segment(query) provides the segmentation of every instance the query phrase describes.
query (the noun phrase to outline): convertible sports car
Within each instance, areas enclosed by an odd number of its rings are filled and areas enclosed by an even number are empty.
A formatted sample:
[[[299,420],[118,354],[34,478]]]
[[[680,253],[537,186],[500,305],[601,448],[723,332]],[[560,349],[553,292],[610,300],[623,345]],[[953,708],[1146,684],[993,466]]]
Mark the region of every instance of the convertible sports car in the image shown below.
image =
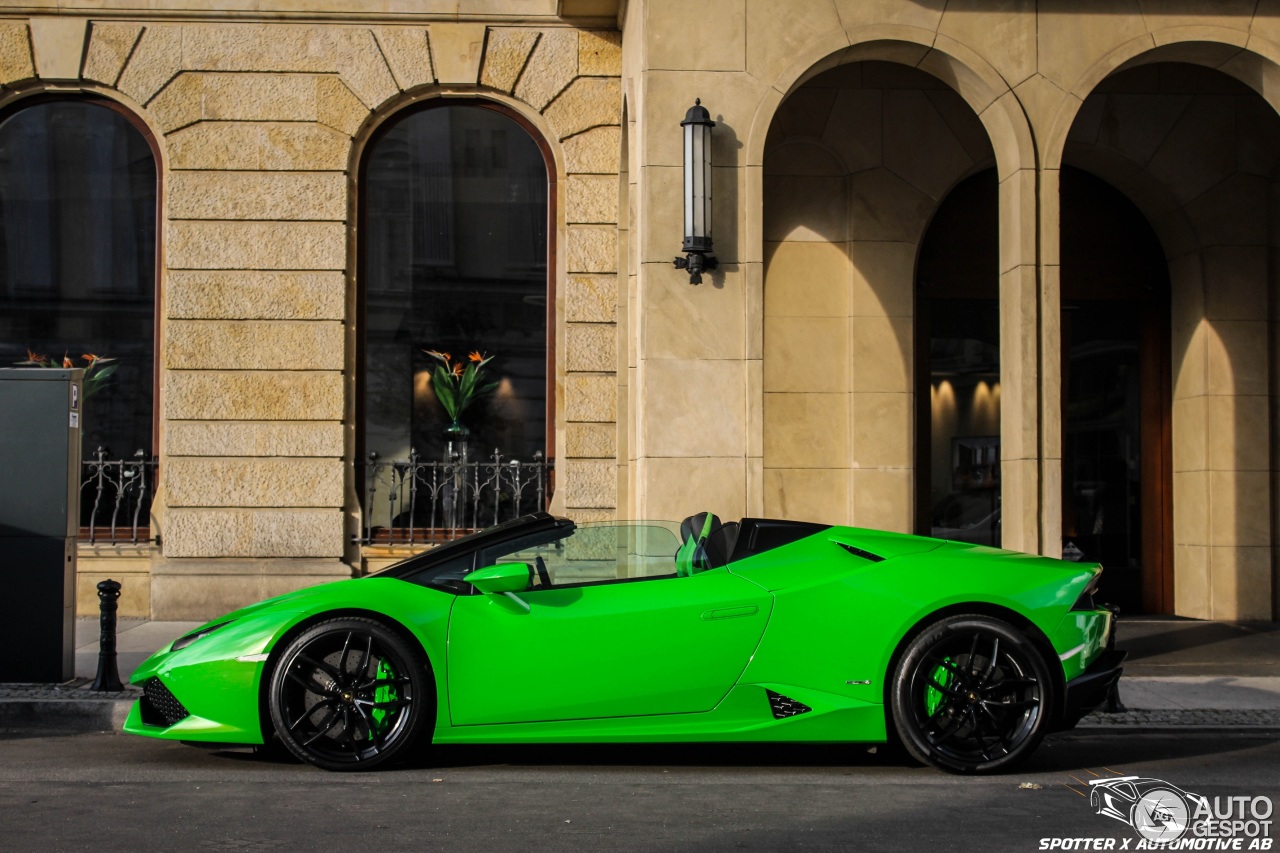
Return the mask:
[[[371,769],[405,754],[416,743],[686,742],[884,742],[896,737],[913,757],[951,772],[982,772],[1005,768],[1026,757],[1050,730],[1069,728],[1102,700],[1121,672],[1112,611],[1093,602],[1101,567],[922,537],[809,523],[751,518],[725,524],[706,512],[677,524],[665,522],[582,524],[538,512],[430,549],[374,575],[300,590],[226,615],[171,643],[137,669],[130,680],[145,690],[124,726],[126,732],[190,742],[252,744],[278,742],[304,761],[329,770]]]

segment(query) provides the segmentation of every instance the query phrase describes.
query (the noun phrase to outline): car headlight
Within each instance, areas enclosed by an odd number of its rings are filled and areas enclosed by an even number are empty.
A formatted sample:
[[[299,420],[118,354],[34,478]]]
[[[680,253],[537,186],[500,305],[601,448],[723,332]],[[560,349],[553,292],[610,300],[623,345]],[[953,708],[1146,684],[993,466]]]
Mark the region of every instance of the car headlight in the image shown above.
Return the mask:
[[[185,648],[200,639],[231,623],[229,622],[223,622],[197,631],[183,636],[173,642],[171,651],[177,651]]]

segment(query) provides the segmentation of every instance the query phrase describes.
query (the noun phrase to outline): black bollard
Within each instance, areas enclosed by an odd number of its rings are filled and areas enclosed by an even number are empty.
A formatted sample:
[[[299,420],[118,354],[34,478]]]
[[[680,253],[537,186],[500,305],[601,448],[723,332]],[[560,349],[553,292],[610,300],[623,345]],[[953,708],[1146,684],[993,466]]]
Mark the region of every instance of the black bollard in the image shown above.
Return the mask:
[[[121,594],[121,583],[108,579],[97,584],[101,612],[100,621],[101,630],[99,659],[96,677],[91,689],[97,691],[105,691],[118,692],[123,690],[117,667],[116,638],[118,600]]]

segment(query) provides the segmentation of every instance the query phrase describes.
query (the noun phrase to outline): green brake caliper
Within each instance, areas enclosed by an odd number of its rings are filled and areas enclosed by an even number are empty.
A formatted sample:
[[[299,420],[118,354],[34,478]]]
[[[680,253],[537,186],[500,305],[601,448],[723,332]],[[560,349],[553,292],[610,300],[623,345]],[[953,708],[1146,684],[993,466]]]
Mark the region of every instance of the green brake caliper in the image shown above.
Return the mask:
[[[391,713],[389,709],[376,707],[370,712],[376,735],[382,735],[390,726],[389,717]],[[373,698],[376,704],[388,703],[395,700],[397,691],[393,685],[387,683],[375,689]],[[389,681],[395,678],[395,672],[384,658],[379,663],[375,675],[376,679],[380,681]]]
[[[943,691],[931,685],[926,687],[925,698],[926,713],[931,717],[935,714],[944,701],[945,697]],[[931,673],[931,682],[950,688],[954,677],[952,672],[947,667],[940,665]],[[944,663],[952,663],[950,658],[945,658]]]

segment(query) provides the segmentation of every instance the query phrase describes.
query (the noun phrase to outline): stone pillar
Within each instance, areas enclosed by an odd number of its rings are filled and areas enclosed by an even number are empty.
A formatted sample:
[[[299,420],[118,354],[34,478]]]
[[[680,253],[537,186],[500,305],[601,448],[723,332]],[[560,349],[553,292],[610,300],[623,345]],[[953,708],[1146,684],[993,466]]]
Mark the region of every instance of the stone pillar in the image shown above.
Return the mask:
[[[1041,361],[1042,335],[1040,276],[1036,256],[1036,174],[1033,168],[1021,168],[1001,180],[999,191],[1000,221],[1000,311],[1002,505],[1002,547],[1038,554],[1044,539],[1040,527],[1043,498],[1041,408],[1043,369]]]
[[[1039,318],[1040,360],[1039,397],[1040,412],[1039,553],[1060,558],[1062,551],[1063,480],[1062,341],[1060,254],[1060,169],[1041,169],[1037,189],[1038,224],[1040,237],[1039,275]]]

